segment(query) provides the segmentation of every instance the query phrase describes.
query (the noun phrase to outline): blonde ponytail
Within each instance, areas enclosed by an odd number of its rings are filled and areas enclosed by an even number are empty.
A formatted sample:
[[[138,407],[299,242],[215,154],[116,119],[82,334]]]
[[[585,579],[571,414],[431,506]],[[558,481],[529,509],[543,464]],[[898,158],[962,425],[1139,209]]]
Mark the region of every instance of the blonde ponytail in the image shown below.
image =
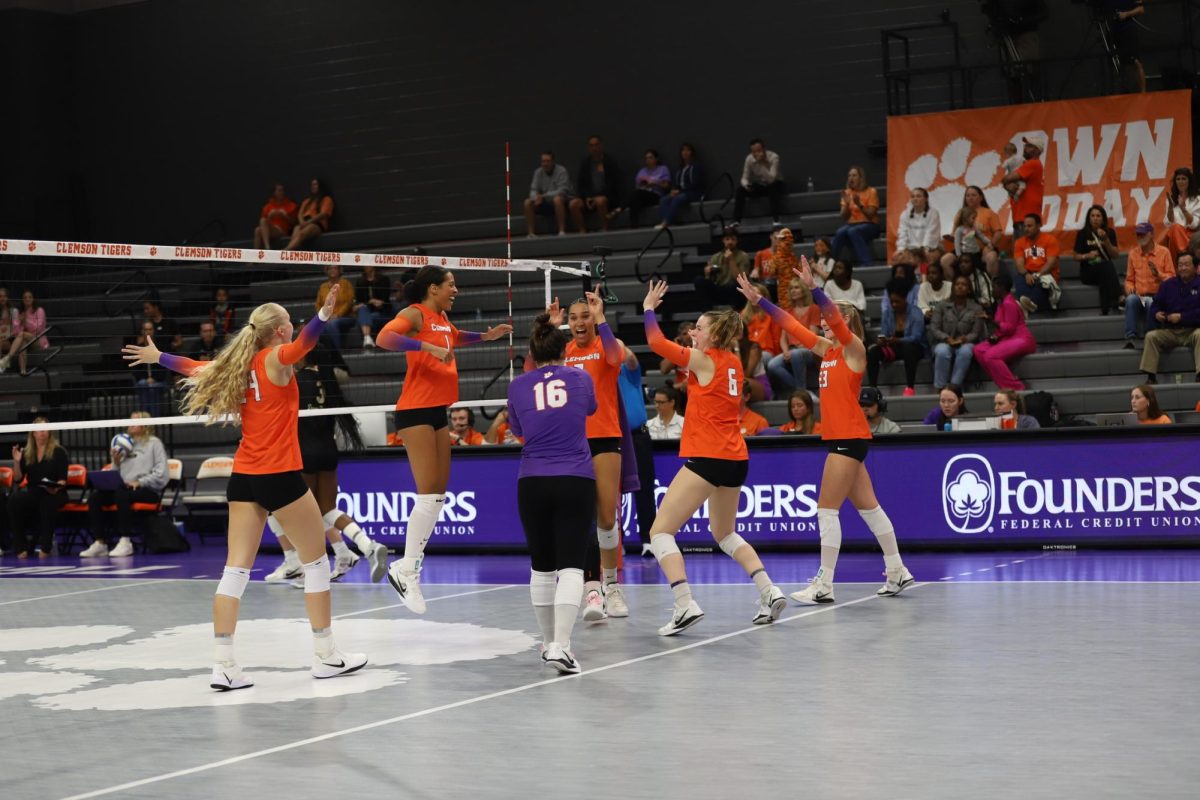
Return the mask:
[[[248,386],[248,376],[254,356],[272,341],[280,327],[288,322],[288,314],[281,305],[268,303],[259,306],[252,312],[246,325],[224,346],[207,366],[185,380],[186,393],[180,410],[187,415],[209,414],[208,426],[220,420],[224,425],[239,418]]]
[[[732,352],[743,335],[743,322],[740,313],[731,309],[723,311],[707,311],[703,316],[708,317],[710,323],[709,328],[712,343],[716,348]]]

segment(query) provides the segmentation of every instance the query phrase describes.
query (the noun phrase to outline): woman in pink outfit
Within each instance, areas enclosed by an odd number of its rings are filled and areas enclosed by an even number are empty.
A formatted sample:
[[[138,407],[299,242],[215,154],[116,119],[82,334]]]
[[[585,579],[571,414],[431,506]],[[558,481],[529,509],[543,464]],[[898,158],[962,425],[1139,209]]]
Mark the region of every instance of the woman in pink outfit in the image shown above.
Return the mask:
[[[22,306],[19,313],[17,327],[18,331],[15,336],[14,349],[23,345],[27,342],[39,339],[33,346],[42,349],[49,348],[49,342],[43,334],[47,327],[46,314],[44,308],[40,307],[31,290],[24,290],[22,297]],[[19,352],[18,359],[21,375],[25,375],[27,371],[28,349]]]
[[[975,361],[984,369],[999,388],[1023,391],[1026,387],[1012,372],[1010,364],[1018,358],[1036,352],[1036,343],[1025,322],[1024,313],[1011,294],[1012,278],[1003,272],[993,279],[996,308],[994,318],[996,326],[994,333],[984,342],[976,346],[974,353]]]

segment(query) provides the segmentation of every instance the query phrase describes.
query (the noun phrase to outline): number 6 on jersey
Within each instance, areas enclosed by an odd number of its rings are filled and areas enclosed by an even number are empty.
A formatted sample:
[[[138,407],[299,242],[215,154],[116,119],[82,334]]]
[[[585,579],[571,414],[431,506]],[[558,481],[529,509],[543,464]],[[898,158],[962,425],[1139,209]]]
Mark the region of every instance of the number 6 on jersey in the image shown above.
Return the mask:
[[[538,383],[534,386],[535,404],[538,411],[544,411],[547,407],[554,408],[560,408],[566,405],[568,397],[565,387],[565,382],[561,380],[554,380],[547,383]]]

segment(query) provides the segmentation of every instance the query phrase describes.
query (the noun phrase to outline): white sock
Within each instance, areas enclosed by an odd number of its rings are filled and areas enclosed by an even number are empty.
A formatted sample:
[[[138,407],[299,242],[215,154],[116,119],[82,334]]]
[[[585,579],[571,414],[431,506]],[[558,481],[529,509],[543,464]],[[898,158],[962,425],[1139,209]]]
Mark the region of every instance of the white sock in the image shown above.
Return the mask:
[[[566,568],[557,571],[558,582],[554,597],[555,606],[554,641],[569,651],[571,636],[579,611],[583,580],[583,570],[575,568]]]
[[[603,576],[603,581],[605,585],[618,583],[617,572],[618,572],[617,568],[602,568]]]
[[[888,570],[893,570],[900,569],[904,566],[900,554],[895,554],[893,555],[884,555],[885,567]]]
[[[675,604],[677,608],[685,608],[692,602],[692,595],[687,580],[685,579],[671,584],[675,599]]]
[[[289,550],[285,550],[284,553],[285,564],[289,567],[300,567],[301,565],[297,550],[293,549]]]
[[[232,634],[215,634],[215,662],[222,664],[231,665],[235,664]]]
[[[313,629],[313,640],[314,652],[318,657],[323,658],[327,657],[334,651],[334,645],[331,628]]]
[[[764,567],[756,571],[750,576],[760,593],[764,592],[773,585]]]
[[[349,559],[352,554],[345,542],[340,537],[331,543],[334,554],[336,558]]]
[[[556,612],[555,602],[556,586],[556,573],[531,570],[530,583],[530,597],[543,639],[544,644],[548,644],[554,641]]]
[[[365,553],[373,547],[373,542],[355,521],[351,521],[341,532],[344,536],[348,538],[359,548],[360,552]]]
[[[601,585],[599,581],[592,580],[585,583],[583,589],[583,594],[585,595],[591,591],[595,591],[601,594]]]
[[[441,494],[423,494],[417,496],[417,500],[408,522],[406,529],[404,555],[400,567],[401,571],[411,574],[419,570],[424,551],[439,517],[446,497]]]

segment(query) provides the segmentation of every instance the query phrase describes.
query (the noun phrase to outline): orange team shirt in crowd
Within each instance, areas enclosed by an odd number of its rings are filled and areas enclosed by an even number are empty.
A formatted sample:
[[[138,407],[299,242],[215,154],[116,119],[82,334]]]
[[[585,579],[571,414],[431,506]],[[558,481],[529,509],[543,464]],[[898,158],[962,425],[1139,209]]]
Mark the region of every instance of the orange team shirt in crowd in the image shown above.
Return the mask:
[[[1140,420],[1139,424],[1147,424],[1151,425],[1166,424],[1172,424],[1172,421],[1168,415],[1164,414],[1157,418],[1151,419]]]
[[[802,309],[798,314],[793,307],[792,313],[802,326],[810,330],[819,329],[820,325],[820,308],[815,304],[810,304]],[[794,338],[789,335],[787,340],[794,346],[799,344]]]
[[[354,287],[345,277],[338,279],[339,293],[331,317],[339,317],[350,316],[355,299]],[[332,285],[327,279],[319,288],[315,307],[318,311],[324,304]]]
[[[753,436],[770,427],[769,422],[762,416],[752,410],[747,408],[739,421],[740,433],[743,436]]]
[[[452,439],[452,445],[460,446],[463,445],[483,445],[485,442],[483,434],[473,429],[469,429],[465,436],[456,439]]]
[[[402,437],[397,432],[392,432],[387,435],[386,442],[388,446],[404,446]]]
[[[301,221],[308,217],[314,217],[321,213],[326,215],[323,219],[315,223],[325,231],[329,230],[329,218],[333,212],[334,204],[331,197],[325,196],[320,199],[319,204],[310,197],[306,197],[302,202],[300,206],[298,216]]]
[[[822,419],[821,439],[825,440],[872,439],[870,428],[859,402],[863,375],[852,370],[846,362],[842,346],[835,346],[826,351],[821,364],[819,377],[820,404]]]
[[[1156,294],[1163,281],[1176,275],[1175,268],[1169,249],[1162,245],[1155,245],[1153,251],[1147,256],[1139,245],[1131,249],[1127,257],[1127,270],[1125,284],[1126,294],[1132,293],[1141,296],[1152,296]]]
[[[753,275],[759,276],[754,280],[764,280],[771,277],[770,263],[774,255],[774,251],[770,246],[757,252],[754,257],[753,264]]]
[[[265,361],[272,348],[266,348],[259,351],[252,360],[246,394],[241,413],[242,421],[242,438],[234,457],[233,472],[255,475],[300,471],[303,465],[297,432],[299,403],[299,390],[297,382],[289,369],[289,384],[281,387],[271,382],[268,376]]]
[[[497,426],[496,433],[497,444],[505,444],[510,428],[509,424],[506,422],[502,422]],[[514,435],[514,439],[524,445],[525,439]]]
[[[852,196],[857,194],[861,206],[879,208],[879,201],[877,192],[873,187],[855,192],[846,188],[845,195],[849,209],[848,224],[854,224],[870,222],[876,221],[867,217],[859,207],[853,203]]]
[[[1033,241],[1024,235],[1014,242],[1014,255],[1024,257],[1026,271],[1034,273],[1041,271],[1049,259],[1059,255],[1060,249],[1057,238],[1042,231]],[[1057,283],[1060,279],[1060,272],[1059,263],[1057,262],[1050,272]]]
[[[621,363],[609,364],[605,359],[602,341],[597,335],[589,346],[579,347],[573,340],[566,345],[564,365],[584,369],[592,377],[596,394],[597,411],[586,419],[586,435],[588,439],[601,438],[618,438],[622,436],[617,406],[619,400],[618,385]]]
[[[288,198],[282,202],[276,201],[273,196],[267,201],[262,210],[260,217],[267,219],[273,227],[285,234],[290,234],[293,227],[292,221],[295,217],[297,209],[296,203]],[[270,214],[274,211],[283,211],[286,215],[286,219],[276,216],[271,218]]]
[[[449,406],[459,400],[459,387],[456,363],[452,360],[448,365],[425,351],[409,351],[405,353],[407,361],[407,371],[396,409],[401,410]],[[422,342],[426,342],[453,351],[458,332],[443,312],[435,312],[422,304],[409,305],[421,314],[421,331],[410,331],[405,335]],[[394,320],[383,327],[385,331],[395,324]]]
[[[790,421],[780,426],[780,431],[784,433],[790,433],[795,431],[799,428],[794,421]],[[814,435],[820,435],[822,426],[820,422],[815,422],[811,433]]]
[[[749,341],[758,344],[764,353],[775,355],[779,353],[782,334],[781,329],[767,313],[759,313],[746,324],[746,335]]]
[[[744,378],[740,359],[736,354],[711,347],[704,353],[714,361],[715,371],[707,386],[700,386],[693,371],[688,375],[688,389],[687,422],[683,428],[679,453],[682,458],[713,458],[739,461],[748,459],[748,449],[742,437],[739,417],[742,387]]]
[[[1021,224],[1028,214],[1037,214],[1040,218],[1043,210],[1044,188],[1044,168],[1040,159],[1028,159],[1023,162],[1016,172],[1026,184],[1024,191],[1012,204],[1012,220],[1015,231],[1019,230]]]

